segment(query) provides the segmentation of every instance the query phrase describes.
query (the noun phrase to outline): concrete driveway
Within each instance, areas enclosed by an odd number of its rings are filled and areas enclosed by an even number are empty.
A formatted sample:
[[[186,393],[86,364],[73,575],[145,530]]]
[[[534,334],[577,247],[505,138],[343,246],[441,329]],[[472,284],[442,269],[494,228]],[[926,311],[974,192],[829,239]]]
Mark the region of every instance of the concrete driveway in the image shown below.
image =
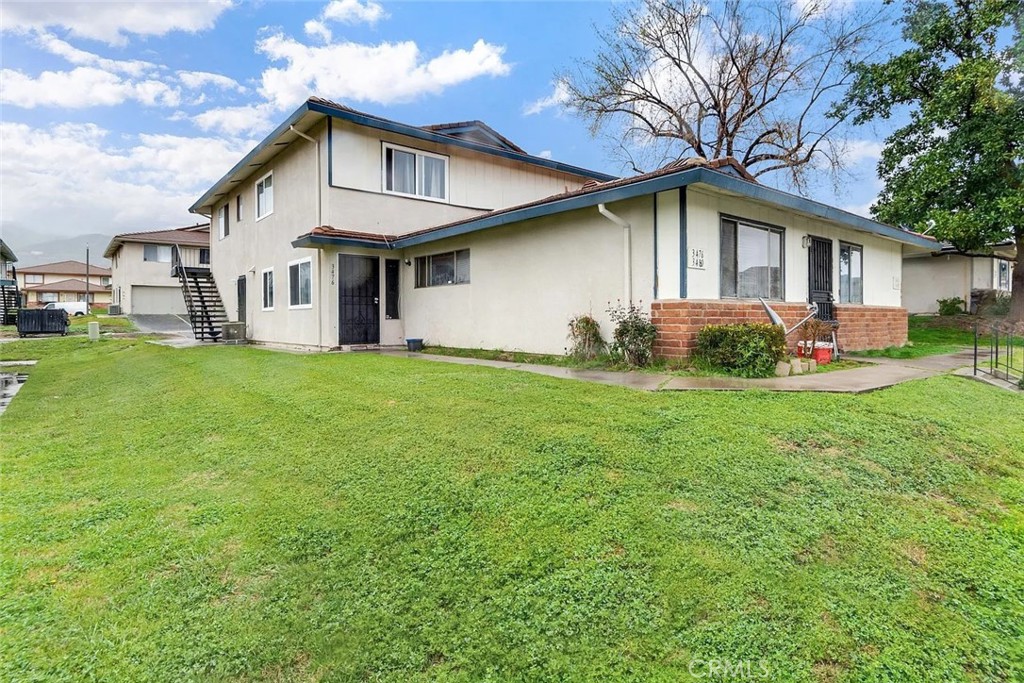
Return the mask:
[[[128,315],[129,319],[133,322],[140,332],[149,333],[174,335],[194,340],[194,335],[187,317],[172,314],[164,315]]]

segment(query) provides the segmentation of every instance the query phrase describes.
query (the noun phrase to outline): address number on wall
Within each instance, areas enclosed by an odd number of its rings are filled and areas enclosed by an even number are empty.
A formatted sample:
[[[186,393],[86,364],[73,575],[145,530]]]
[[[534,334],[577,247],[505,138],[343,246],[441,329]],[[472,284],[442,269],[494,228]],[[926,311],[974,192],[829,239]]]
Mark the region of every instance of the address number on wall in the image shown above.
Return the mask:
[[[689,253],[688,268],[692,269],[705,270],[705,254],[703,249],[695,248],[690,248]]]

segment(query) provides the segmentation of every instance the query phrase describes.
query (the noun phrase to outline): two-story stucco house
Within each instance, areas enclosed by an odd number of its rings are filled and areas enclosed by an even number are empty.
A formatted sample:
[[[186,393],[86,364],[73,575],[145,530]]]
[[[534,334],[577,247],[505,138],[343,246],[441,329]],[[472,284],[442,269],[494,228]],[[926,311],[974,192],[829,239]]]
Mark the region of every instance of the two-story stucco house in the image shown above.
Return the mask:
[[[907,324],[900,298],[903,253],[934,249],[932,240],[758,184],[735,161],[690,160],[625,180],[529,155],[480,122],[416,127],[365,114],[313,97],[193,204],[191,211],[211,218],[212,268],[228,309],[246,322],[248,336],[255,341],[322,349],[401,344],[405,338],[423,338],[430,344],[559,353],[565,349],[568,319],[583,312],[595,315],[609,336],[608,303],[631,300],[649,309],[659,329],[658,352],[665,356],[686,356],[700,327],[711,322],[766,320],[757,297],[767,298],[788,321],[804,317],[809,299],[829,304],[842,326],[840,340],[849,350],[905,343]]]
[[[24,306],[29,307],[41,306],[51,302],[87,302],[91,305],[106,307],[111,302],[111,272],[108,268],[73,260],[19,268],[18,279],[24,295]]]
[[[111,260],[112,310],[126,314],[186,314],[186,306],[178,278],[172,274],[172,252],[176,245],[191,263],[208,265],[210,261],[209,240],[209,224],[203,223],[182,228],[120,234],[114,237],[106,248],[104,256]]]

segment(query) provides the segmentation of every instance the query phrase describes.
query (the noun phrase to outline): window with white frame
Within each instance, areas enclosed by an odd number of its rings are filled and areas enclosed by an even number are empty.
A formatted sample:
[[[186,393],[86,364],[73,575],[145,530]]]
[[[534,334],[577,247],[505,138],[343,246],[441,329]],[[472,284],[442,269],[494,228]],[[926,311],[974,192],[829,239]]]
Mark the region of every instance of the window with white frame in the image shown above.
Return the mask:
[[[101,279],[101,285],[104,286],[109,286],[111,283],[111,277],[107,276],[102,276]]]
[[[45,303],[58,302],[58,294],[54,292],[44,292],[39,294],[39,301]]]
[[[750,223],[737,218],[722,217],[720,235],[720,293],[723,298],[761,298],[779,300],[784,299],[783,253],[783,241],[784,231],[780,228]]]
[[[274,306],[274,275],[273,268],[269,268],[262,271],[262,310],[266,311],[273,310]]]
[[[419,288],[457,284],[470,283],[470,253],[468,249],[417,257],[415,263],[415,287]]]
[[[255,186],[256,201],[255,212],[255,216],[257,220],[273,213],[274,209],[273,174],[271,173],[258,180]]]
[[[171,257],[172,249],[170,245],[146,244],[144,247],[144,261],[150,262],[167,263],[171,263]]]
[[[839,252],[840,256],[839,265],[839,302],[863,304],[863,246],[840,242]]]
[[[225,238],[230,234],[230,227],[229,223],[230,215],[230,205],[226,203],[218,209],[218,231],[219,239],[223,240]]]
[[[998,260],[998,289],[1006,291],[1010,290],[1011,287],[1010,266],[1009,262],[1005,260]]]
[[[288,263],[289,308],[310,308],[312,304],[311,258],[301,260]]]
[[[383,167],[384,173],[383,183],[385,192],[428,199],[435,201],[446,201],[448,196],[448,157],[383,143],[384,161]]]
[[[44,276],[41,274],[25,274],[25,284],[43,284],[44,280]]]

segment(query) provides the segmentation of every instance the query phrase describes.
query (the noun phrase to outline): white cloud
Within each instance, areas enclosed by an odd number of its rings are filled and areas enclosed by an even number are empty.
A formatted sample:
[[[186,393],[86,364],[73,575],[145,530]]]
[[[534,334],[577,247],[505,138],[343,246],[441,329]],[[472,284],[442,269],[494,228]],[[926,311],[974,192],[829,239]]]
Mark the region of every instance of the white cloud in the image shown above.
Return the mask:
[[[332,39],[332,32],[325,24],[325,23],[319,20],[309,20],[304,25],[305,33],[311,37],[318,38],[328,44]]]
[[[376,103],[386,105],[412,101],[423,95],[440,93],[447,87],[483,76],[504,76],[512,69],[502,58],[505,48],[479,40],[468,50],[462,49],[447,51],[429,60],[425,59],[416,43],[411,41],[373,45],[344,42],[321,46],[309,46],[278,33],[266,37],[257,43],[257,49],[274,62],[285,62],[287,66],[269,68],[263,72],[261,94],[280,111],[295,106],[311,93],[330,98]]]
[[[569,91],[567,86],[564,81],[559,80],[554,83],[553,90],[551,94],[526,105],[522,113],[527,116],[539,114],[548,109],[552,108],[556,108],[560,111],[569,100]]]
[[[213,108],[192,117],[192,121],[201,129],[205,131],[218,131],[228,135],[255,134],[266,132],[273,126],[276,111],[274,107],[266,103],[260,104]]]
[[[4,31],[44,30],[51,27],[60,27],[69,31],[71,35],[98,40],[113,45],[125,45],[130,34],[161,36],[173,31],[196,32],[212,28],[220,14],[232,6],[231,0],[213,0],[185,2],[169,2],[160,0],[133,2],[0,2],[0,25]]]
[[[197,218],[187,213],[187,207],[256,143],[252,140],[203,137],[189,138],[167,135],[142,135],[125,146],[118,138],[95,124],[60,124],[42,129],[19,123],[1,122],[0,140],[4,153],[0,158],[0,191],[4,198],[4,219],[12,224],[68,225],[69,216],[73,216],[75,232],[109,232],[146,229],[194,222]]]
[[[149,72],[157,70],[158,66],[150,62],[139,60],[118,60],[103,58],[96,54],[79,49],[47,32],[41,32],[36,35],[36,44],[42,49],[50,53],[63,58],[73,65],[80,66],[92,66],[107,71],[126,74],[130,76],[137,77]]]
[[[553,154],[551,150],[543,150],[536,155],[537,157],[545,159],[553,159]]]
[[[379,3],[369,0],[365,3],[358,0],[332,0],[324,9],[321,15],[322,19],[351,24],[360,23],[373,24],[387,16],[383,8]]]
[[[853,213],[868,218],[872,218],[870,211],[871,206],[873,205],[875,200],[870,201],[858,204],[850,204],[839,207],[848,212]]]
[[[850,164],[857,164],[866,160],[875,161],[880,157],[884,147],[883,143],[873,140],[856,139],[848,141],[845,146],[843,157],[846,162]]]
[[[198,90],[207,86],[211,86],[223,90],[232,90],[243,94],[247,89],[232,78],[223,75],[210,72],[200,71],[178,71],[177,76],[182,83],[188,88],[192,90]]]
[[[147,106],[177,106],[181,100],[179,90],[159,81],[150,79],[135,81],[95,67],[79,67],[69,71],[45,71],[36,78],[16,70],[3,69],[0,76],[4,86],[0,93],[0,102],[24,108],[47,106],[70,108],[117,105],[127,101],[136,101]]]

